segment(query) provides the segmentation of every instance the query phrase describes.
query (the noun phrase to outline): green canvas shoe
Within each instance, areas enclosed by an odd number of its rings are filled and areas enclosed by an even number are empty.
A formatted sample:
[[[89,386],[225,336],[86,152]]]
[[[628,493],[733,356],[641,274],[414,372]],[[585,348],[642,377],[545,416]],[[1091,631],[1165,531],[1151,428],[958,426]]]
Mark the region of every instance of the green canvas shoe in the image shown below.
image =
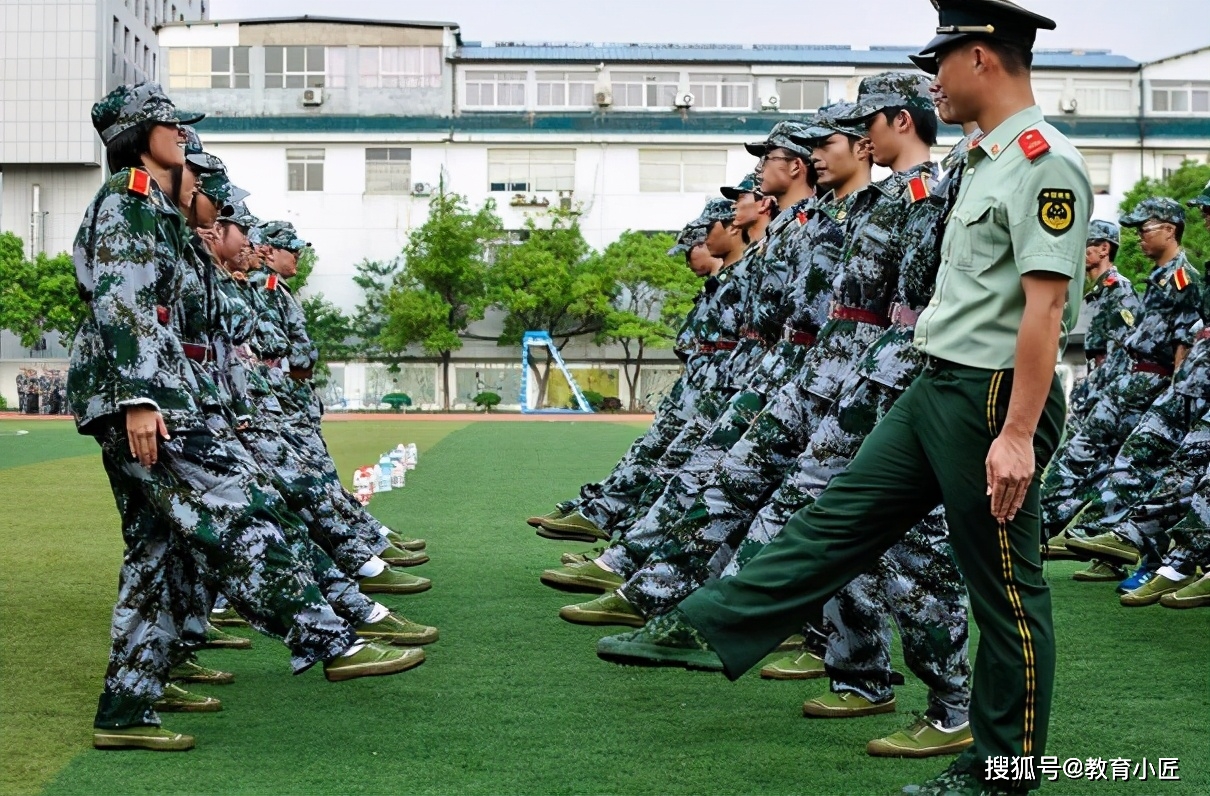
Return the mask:
[[[604,546],[593,547],[588,551],[581,553],[566,552],[562,554],[560,561],[561,565],[565,565],[585,563],[598,557],[605,550]]]
[[[362,677],[395,674],[421,665],[425,659],[425,652],[417,647],[393,648],[369,641],[358,652],[350,656],[340,656],[323,664],[325,678],[333,683]]]
[[[386,567],[379,575],[359,579],[358,583],[361,591],[366,594],[378,593],[393,594],[414,594],[429,590],[432,585],[430,580]]]
[[[760,671],[760,677],[764,679],[779,680],[805,680],[818,678],[826,676],[824,660],[810,651],[801,651],[799,654],[783,657],[763,667]]]
[[[1206,607],[1210,606],[1210,574],[1206,574],[1200,579],[1175,591],[1162,596],[1160,602],[1165,607],[1180,609]]]
[[[192,736],[173,732],[162,727],[139,726],[113,729],[94,729],[93,744],[97,750],[119,750],[140,749],[156,751],[186,751],[194,748],[195,742]]]
[[[692,670],[723,671],[722,662],[700,634],[674,610],[672,613],[652,619],[641,629],[628,633],[602,638],[597,644],[597,653],[600,658],[617,664],[643,666],[676,666]]]
[[[1049,540],[1042,545],[1042,558],[1045,560],[1055,561],[1060,560],[1080,560],[1067,546],[1067,537],[1060,535]]]
[[[417,566],[429,562],[430,558],[426,553],[404,550],[391,545],[377,556],[392,567],[406,567]]]
[[[358,636],[367,639],[402,646],[414,646],[430,644],[438,640],[439,634],[437,628],[418,624],[394,613],[390,613],[378,622],[364,624],[355,629]]]
[[[556,509],[544,515],[530,516],[525,522],[532,527],[537,528],[542,528],[545,521],[556,521],[568,516],[569,512],[557,507]]]
[[[1121,605],[1128,607],[1138,607],[1149,606],[1160,602],[1164,595],[1174,593],[1195,582],[1197,576],[1190,576],[1177,581],[1170,580],[1158,574],[1138,588],[1121,596],[1120,601]]]
[[[623,585],[624,581],[621,576],[603,569],[592,561],[545,570],[540,579],[542,583],[559,590],[573,592],[604,593],[613,591]]]
[[[252,643],[251,639],[241,637],[220,630],[209,623],[206,629],[205,640],[201,646],[205,648],[240,649],[251,648]]]
[[[1111,564],[1128,565],[1136,564],[1139,560],[1139,551],[1134,547],[1110,532],[1087,538],[1072,538],[1067,540],[1067,547],[1079,557],[1086,560],[1091,559],[1103,560]]]
[[[796,634],[789,637],[778,646],[774,651],[777,652],[794,652],[803,650],[805,639],[801,634]]]
[[[195,661],[190,660],[172,668],[169,673],[169,680],[182,683],[198,683],[214,685],[224,685],[233,683],[235,678],[233,673],[217,670],[202,666]]]
[[[538,535],[551,539],[592,542],[599,541],[607,541],[611,538],[609,533],[601,529],[585,517],[577,510],[557,519],[543,519],[541,524],[537,531]]]
[[[820,718],[851,718],[895,712],[896,702],[893,696],[885,702],[876,703],[850,692],[829,692],[803,703],[803,717]]]
[[[391,545],[400,549],[412,551],[420,551],[426,549],[426,540],[405,537],[393,531],[387,531],[386,536]]]
[[[894,757],[921,758],[944,755],[957,754],[974,743],[969,723],[965,723],[956,729],[948,730],[939,727],[927,719],[922,718],[906,729],[898,731],[886,737],[870,741],[867,746],[867,754],[878,757]]]
[[[220,611],[212,611],[209,615],[209,622],[217,627],[248,627],[249,623],[244,619],[232,608],[228,607]]]
[[[646,622],[645,618],[624,599],[615,592],[609,592],[591,601],[579,604],[564,606],[558,614],[564,620],[575,624],[594,625],[620,625],[642,628]]]
[[[1086,569],[1074,572],[1071,579],[1081,582],[1119,582],[1127,576],[1127,572],[1119,566],[1104,561],[1094,560]]]
[[[163,712],[218,712],[222,710],[222,703],[218,699],[188,692],[179,686],[169,682],[165,687],[161,698],[155,702],[153,706],[155,710]]]

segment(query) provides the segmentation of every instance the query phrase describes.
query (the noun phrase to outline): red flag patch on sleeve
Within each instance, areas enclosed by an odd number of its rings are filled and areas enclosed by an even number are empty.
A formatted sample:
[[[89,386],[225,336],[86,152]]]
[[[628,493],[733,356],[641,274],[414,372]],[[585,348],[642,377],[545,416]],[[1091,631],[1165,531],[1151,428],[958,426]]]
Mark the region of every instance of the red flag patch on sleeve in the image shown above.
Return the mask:
[[[127,187],[128,192],[134,194],[142,196],[148,196],[150,192],[150,188],[151,178],[148,172],[136,168],[131,170]]]
[[[918,176],[910,180],[908,184],[908,192],[912,203],[917,202],[925,198],[929,195],[929,191],[923,178]]]
[[[1190,279],[1183,265],[1175,271],[1172,279],[1173,283],[1180,292],[1187,288],[1190,283]]]
[[[1028,160],[1033,161],[1050,151],[1051,147],[1042,134],[1036,129],[1032,129],[1025,132],[1018,138],[1018,142]]]
[[[268,276],[265,287],[266,287],[266,290],[272,291],[277,289],[278,285],[278,277],[275,273]]]

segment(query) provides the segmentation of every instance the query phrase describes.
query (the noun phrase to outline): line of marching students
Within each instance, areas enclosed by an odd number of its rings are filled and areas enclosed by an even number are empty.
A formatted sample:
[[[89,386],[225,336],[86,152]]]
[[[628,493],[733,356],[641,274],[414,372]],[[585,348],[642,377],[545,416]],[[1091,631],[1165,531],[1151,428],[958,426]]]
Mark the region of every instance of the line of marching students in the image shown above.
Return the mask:
[[[116,88],[92,108],[93,123],[104,144],[110,175],[87,209],[73,247],[77,284],[88,311],[73,344],[67,395],[79,432],[96,438],[121,519],[125,548],[113,618],[111,652],[94,724],[94,747],[102,749],[186,750],[195,739],[162,727],[159,712],[222,710],[220,699],[196,693],[196,686],[230,683],[235,675],[206,667],[196,657],[200,648],[249,646],[249,640],[223,631],[217,625],[248,624],[286,645],[295,674],[319,663],[329,682],[402,672],[424,662],[422,646],[437,640],[438,630],[411,621],[369,595],[408,595],[428,590],[432,582],[402,570],[428,561],[423,540],[402,537],[371,516],[341,484],[320,432],[321,404],[310,382],[318,353],[307,336],[303,312],[287,285],[306,244],[289,223],[255,218],[218,158],[206,152],[191,125],[203,116],[178,110],[157,84],[144,83]]]

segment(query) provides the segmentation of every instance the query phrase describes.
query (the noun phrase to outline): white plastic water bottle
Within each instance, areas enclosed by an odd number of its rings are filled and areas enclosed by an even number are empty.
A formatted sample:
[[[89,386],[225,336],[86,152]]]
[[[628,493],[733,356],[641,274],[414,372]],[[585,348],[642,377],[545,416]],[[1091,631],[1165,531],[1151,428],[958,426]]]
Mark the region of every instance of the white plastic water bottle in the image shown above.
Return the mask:
[[[385,453],[381,458],[377,467],[376,482],[376,492],[383,492],[392,490],[391,477],[393,469],[393,463]]]
[[[396,461],[393,466],[391,478],[391,486],[395,489],[400,489],[404,487],[406,483],[406,468],[401,461]]]
[[[405,462],[408,470],[413,470],[416,468],[418,461],[418,450],[415,443],[409,443],[406,447],[406,455]]]

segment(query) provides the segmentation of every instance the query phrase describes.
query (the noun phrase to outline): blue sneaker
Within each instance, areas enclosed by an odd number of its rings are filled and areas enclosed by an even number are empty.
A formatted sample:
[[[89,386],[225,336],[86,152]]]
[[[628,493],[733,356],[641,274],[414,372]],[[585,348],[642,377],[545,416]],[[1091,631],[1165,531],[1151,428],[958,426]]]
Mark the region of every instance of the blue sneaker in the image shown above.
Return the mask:
[[[1125,594],[1134,590],[1144,585],[1156,576],[1155,570],[1151,568],[1148,565],[1144,564],[1139,566],[1132,575],[1119,583],[1116,591],[1120,594]]]

